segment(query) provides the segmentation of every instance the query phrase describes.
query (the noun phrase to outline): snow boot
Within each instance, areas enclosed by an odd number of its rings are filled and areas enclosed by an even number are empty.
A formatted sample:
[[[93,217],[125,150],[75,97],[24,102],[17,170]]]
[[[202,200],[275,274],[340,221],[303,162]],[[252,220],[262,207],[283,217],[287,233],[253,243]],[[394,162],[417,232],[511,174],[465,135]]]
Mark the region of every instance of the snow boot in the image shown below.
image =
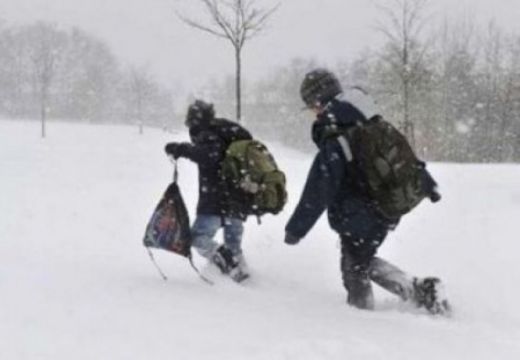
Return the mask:
[[[343,283],[348,292],[347,299],[347,303],[350,305],[360,309],[370,310],[374,310],[374,299],[371,282],[369,277],[369,273],[367,267],[359,264],[357,265],[352,265],[349,269],[343,270]]]
[[[249,272],[248,266],[242,253],[234,257],[234,259],[237,263],[237,267],[230,271],[230,275],[235,282],[240,282],[250,277]]]
[[[232,252],[228,248],[222,245],[217,248],[215,252],[211,258],[212,263],[216,265],[220,270],[224,274],[229,274],[232,268],[236,268],[238,264],[234,259]]]
[[[434,315],[448,315],[451,311],[451,307],[445,295],[442,283],[437,277],[427,277],[425,278],[414,278],[413,281],[414,295],[413,299],[418,307],[424,307],[429,312]]]
[[[235,282],[240,282],[248,278],[250,275],[241,269],[239,261],[226,246],[222,245],[217,248],[217,249],[214,255],[212,256],[211,261],[220,269],[223,274],[228,274]]]
[[[250,277],[250,275],[242,270],[239,266],[234,267],[236,268],[231,269],[229,274],[230,276],[234,281],[239,283],[245,280]]]

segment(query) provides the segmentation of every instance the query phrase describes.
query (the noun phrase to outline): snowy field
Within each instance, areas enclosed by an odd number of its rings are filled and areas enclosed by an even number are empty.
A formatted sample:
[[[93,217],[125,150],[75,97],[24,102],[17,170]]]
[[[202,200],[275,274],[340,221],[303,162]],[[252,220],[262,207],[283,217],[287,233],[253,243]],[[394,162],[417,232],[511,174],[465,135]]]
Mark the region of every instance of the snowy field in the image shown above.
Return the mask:
[[[396,232],[390,234],[379,254],[416,275],[438,275],[444,279],[454,308],[453,318],[436,318],[406,306],[378,288],[374,313],[348,308],[340,279],[338,239],[327,225],[325,216],[297,248],[283,244],[283,229],[299,195],[312,157],[271,144],[271,149],[288,176],[290,202],[281,216],[265,216],[261,226],[252,218],[246,225],[244,248],[253,274],[249,282],[239,286],[216,272],[196,255],[195,262],[217,284],[210,286],[201,281],[182,257],[155,251],[157,260],[170,279],[165,282],[159,277],[141,244],[146,221],[172,176],[172,166],[163,152],[164,142],[187,139],[185,134],[173,135],[157,130],[145,130],[145,135],[137,135],[137,127],[80,125],[49,123],[47,140],[39,139],[39,125],[35,122],[0,121],[0,360],[39,359],[54,360],[209,359],[215,360],[342,359],[426,360],[467,359],[520,359],[520,279],[518,226],[520,219],[520,165],[459,165],[433,164],[429,167],[440,183],[443,201],[437,205],[423,203],[415,213],[406,217]],[[192,163],[180,161],[180,185],[192,215],[197,200],[197,172]]]

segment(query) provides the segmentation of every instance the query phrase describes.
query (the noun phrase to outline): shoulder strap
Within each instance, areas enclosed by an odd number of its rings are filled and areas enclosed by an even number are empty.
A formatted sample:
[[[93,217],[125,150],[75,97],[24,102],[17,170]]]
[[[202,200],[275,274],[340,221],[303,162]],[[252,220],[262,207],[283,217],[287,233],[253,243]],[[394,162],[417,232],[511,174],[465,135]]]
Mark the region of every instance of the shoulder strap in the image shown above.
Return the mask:
[[[351,162],[353,160],[353,156],[350,145],[345,135],[339,135],[337,138],[338,141],[341,147],[347,162]]]

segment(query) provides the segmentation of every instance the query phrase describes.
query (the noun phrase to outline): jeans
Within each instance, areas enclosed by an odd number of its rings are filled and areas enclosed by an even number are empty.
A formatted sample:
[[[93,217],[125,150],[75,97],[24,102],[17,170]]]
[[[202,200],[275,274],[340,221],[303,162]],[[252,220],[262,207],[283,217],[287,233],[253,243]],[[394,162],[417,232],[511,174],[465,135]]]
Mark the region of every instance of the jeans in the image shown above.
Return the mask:
[[[201,256],[210,259],[220,245],[213,239],[217,231],[222,227],[224,232],[224,242],[226,247],[230,249],[234,256],[242,256],[242,250],[241,246],[243,230],[243,220],[236,218],[223,218],[217,215],[208,215],[198,214],[192,227],[191,230],[193,240],[192,244],[197,250]]]

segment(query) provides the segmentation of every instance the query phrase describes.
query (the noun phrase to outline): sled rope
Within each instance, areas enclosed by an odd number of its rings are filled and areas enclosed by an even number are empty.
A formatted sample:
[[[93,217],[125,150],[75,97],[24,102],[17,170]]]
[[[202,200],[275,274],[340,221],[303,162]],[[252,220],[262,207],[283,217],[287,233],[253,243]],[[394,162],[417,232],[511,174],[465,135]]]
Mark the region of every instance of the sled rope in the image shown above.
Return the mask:
[[[174,166],[173,181],[175,183],[179,182],[178,181],[178,160],[173,157],[174,156],[169,156],[170,161],[172,162]]]
[[[187,256],[191,266],[198,275],[202,281],[203,280],[206,283],[210,285],[214,285],[214,283],[202,274],[194,264],[193,259],[191,254]],[[156,261],[154,256],[149,247],[147,247],[147,250],[151,260],[154,265],[159,273],[161,277],[165,282],[169,279],[167,277],[161,269]]]
[[[191,266],[201,279],[206,283],[210,285],[214,285],[214,283],[206,277],[203,275],[201,273],[198,269],[194,264],[193,259],[191,253],[188,257],[189,261]]]
[[[167,281],[168,279],[157,263],[154,257],[152,252],[151,252],[150,248],[147,247],[147,250],[151,260],[154,265],[158,271],[164,281]]]
[[[191,253],[187,255],[187,257],[191,266],[201,279],[206,283],[210,285],[214,285],[214,283],[210,280],[201,274],[201,273],[194,263],[193,260]],[[178,161],[172,157],[171,158],[172,163],[173,161],[174,167],[173,182],[176,183],[178,182]]]

